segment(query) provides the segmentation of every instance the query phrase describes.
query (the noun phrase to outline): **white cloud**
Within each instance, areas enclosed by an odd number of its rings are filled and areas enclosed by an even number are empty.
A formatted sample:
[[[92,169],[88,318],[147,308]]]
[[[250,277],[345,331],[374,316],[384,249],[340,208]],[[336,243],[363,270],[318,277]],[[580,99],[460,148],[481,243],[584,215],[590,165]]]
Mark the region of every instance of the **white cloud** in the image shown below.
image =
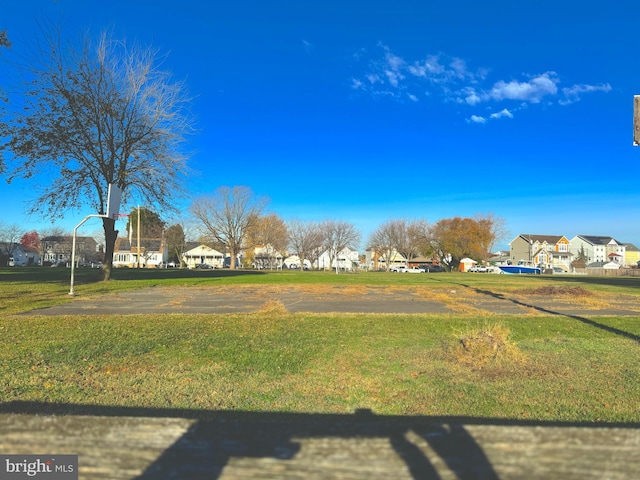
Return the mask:
[[[478,94],[474,88],[470,87],[466,87],[461,90],[462,100],[465,103],[469,105],[475,105],[483,101],[483,98]]]
[[[392,52],[388,46],[379,43],[373,55],[365,50],[359,51],[353,58],[361,64],[361,72],[352,78],[352,88],[369,94],[375,98],[386,98],[398,101],[407,101],[418,102],[423,98],[440,99],[443,103],[456,104],[458,108],[475,107],[484,103],[494,103],[496,112],[486,117],[474,115],[468,121],[475,123],[485,123],[487,119],[512,118],[515,110],[542,103],[566,105],[579,101],[584,95],[595,92],[608,92],[612,87],[608,84],[593,85],[579,84],[562,88],[560,77],[556,72],[550,71],[539,74],[523,75],[524,79],[498,80],[491,83],[487,82],[490,70],[486,68],[471,69],[465,60],[443,54],[429,55],[417,60],[407,59]]]
[[[499,112],[494,113],[490,115],[490,118],[495,119],[497,119],[505,117],[509,118],[513,118],[513,114],[507,109],[505,108]]]
[[[505,100],[523,100],[532,103],[539,103],[545,96],[552,95],[556,95],[558,90],[557,85],[559,80],[554,72],[547,72],[526,82],[513,81],[509,82],[500,81],[495,83],[489,94],[490,98],[498,101]]]
[[[471,117],[467,119],[467,122],[470,123],[474,123],[485,124],[487,121],[487,119],[481,116],[473,115],[471,115]]]
[[[610,84],[606,83],[606,84],[595,85],[579,84],[571,86],[572,87],[563,88],[562,91],[564,98],[559,101],[560,104],[565,105],[577,102],[581,99],[581,95],[585,93],[600,92],[609,92],[612,88]]]

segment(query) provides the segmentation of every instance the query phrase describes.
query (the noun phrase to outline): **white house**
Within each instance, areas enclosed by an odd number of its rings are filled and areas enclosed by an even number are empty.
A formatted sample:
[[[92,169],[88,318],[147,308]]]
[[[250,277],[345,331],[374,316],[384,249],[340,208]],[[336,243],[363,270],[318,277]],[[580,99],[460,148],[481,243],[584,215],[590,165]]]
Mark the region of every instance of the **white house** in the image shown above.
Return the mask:
[[[284,268],[293,269],[301,269],[301,263],[300,259],[298,255],[290,255],[284,259],[283,264]],[[307,269],[313,268],[312,267],[311,263],[307,258],[304,261],[304,268]]]
[[[332,262],[328,251],[323,252],[318,258],[316,264],[317,268],[321,270],[334,269],[350,271],[358,267],[359,263],[359,256],[358,252],[347,247],[338,253]]]
[[[583,250],[586,257],[587,265],[595,262],[606,263],[611,261],[622,265],[625,261],[625,257],[626,245],[609,236],[598,236],[578,235],[571,240],[571,252],[576,258]]]
[[[190,269],[195,268],[199,264],[207,264],[215,268],[224,268],[225,255],[222,253],[206,245],[202,244],[185,252],[182,257],[185,264]]]
[[[144,268],[157,268],[168,261],[168,246],[160,239],[145,239],[141,241],[139,253],[136,241],[130,242],[128,238],[117,238],[114,249],[113,264],[114,268],[127,267],[135,267],[139,265]]]
[[[9,242],[0,242],[0,257],[6,252],[6,261],[8,261],[9,266],[25,266],[40,265],[40,255],[38,251],[29,248],[19,243]]]
[[[285,256],[277,250],[272,245],[268,244],[263,246],[258,246],[254,248],[254,256],[253,267],[257,269],[281,269],[282,267]]]

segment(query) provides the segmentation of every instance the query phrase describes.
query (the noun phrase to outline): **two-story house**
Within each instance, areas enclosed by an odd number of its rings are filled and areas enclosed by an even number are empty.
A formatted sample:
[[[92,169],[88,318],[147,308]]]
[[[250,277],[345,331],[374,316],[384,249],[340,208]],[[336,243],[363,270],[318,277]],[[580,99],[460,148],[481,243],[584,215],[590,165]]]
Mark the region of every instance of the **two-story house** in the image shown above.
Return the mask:
[[[610,262],[614,262],[622,265],[626,264],[625,256],[626,250],[625,244],[616,240],[610,236],[577,235],[571,241],[571,251],[576,257],[584,253],[587,265],[596,263],[602,265]]]
[[[61,236],[48,236],[41,239],[41,256],[43,264],[60,265],[66,265],[70,263],[73,249],[73,236],[69,235]],[[96,240],[91,237],[86,237],[76,236],[75,260],[79,264],[86,264],[98,262],[102,260],[102,246],[97,244]]]
[[[573,255],[570,249],[571,242],[565,237],[560,235],[550,235],[520,234],[513,240],[510,243],[509,261],[513,264],[523,263],[538,266],[544,269],[559,267],[570,272],[570,266]]]
[[[318,258],[315,266],[320,270],[325,270],[334,269],[351,271],[353,269],[358,267],[359,263],[359,256],[358,252],[347,247],[346,247],[337,254],[336,258],[331,259],[330,255],[328,250],[324,251]]]

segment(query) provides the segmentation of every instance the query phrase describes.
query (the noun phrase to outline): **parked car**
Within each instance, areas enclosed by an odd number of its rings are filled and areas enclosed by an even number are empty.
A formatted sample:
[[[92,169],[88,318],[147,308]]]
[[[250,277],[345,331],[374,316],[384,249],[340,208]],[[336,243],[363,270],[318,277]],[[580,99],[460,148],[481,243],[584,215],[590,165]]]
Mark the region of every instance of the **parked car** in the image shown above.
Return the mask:
[[[443,267],[438,265],[432,265],[425,268],[426,273],[434,273],[443,272],[445,271]]]
[[[199,263],[201,264],[196,264],[195,268],[200,269],[211,269],[215,268],[211,265],[206,263]]]
[[[391,272],[398,273],[404,271],[402,270],[408,268],[404,265],[396,265],[391,267],[390,267],[389,271]]]
[[[426,271],[424,268],[420,267],[408,267],[403,270],[403,273],[425,273]]]
[[[487,267],[483,265],[477,265],[470,267],[468,270],[468,272],[475,273],[486,273],[489,271]]]
[[[390,271],[398,273],[425,273],[426,270],[424,268],[420,267],[396,266],[398,267],[391,267]]]

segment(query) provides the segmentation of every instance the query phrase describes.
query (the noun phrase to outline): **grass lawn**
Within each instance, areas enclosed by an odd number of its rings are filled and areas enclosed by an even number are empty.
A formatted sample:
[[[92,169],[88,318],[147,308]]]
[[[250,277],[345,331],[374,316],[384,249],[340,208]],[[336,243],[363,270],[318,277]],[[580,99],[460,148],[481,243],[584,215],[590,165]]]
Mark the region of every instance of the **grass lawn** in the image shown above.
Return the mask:
[[[157,315],[48,317],[23,314],[33,308],[70,301],[68,269],[0,269],[0,400],[91,405],[196,409],[204,412],[222,410],[345,413],[367,408],[377,414],[412,415],[589,422],[640,422],[640,344],[631,337],[640,335],[640,317],[596,317],[596,321],[611,331],[565,316],[479,316],[478,312],[442,315],[294,314],[275,307],[248,314],[208,315]],[[115,270],[113,282],[92,283],[95,271],[78,271],[75,293],[86,296],[154,285],[314,284],[420,286],[466,285],[496,293],[547,286],[579,286],[588,291],[639,297],[640,279],[555,276],[528,277],[478,274],[435,274],[413,275],[370,273],[336,275],[322,272],[240,272]]]

